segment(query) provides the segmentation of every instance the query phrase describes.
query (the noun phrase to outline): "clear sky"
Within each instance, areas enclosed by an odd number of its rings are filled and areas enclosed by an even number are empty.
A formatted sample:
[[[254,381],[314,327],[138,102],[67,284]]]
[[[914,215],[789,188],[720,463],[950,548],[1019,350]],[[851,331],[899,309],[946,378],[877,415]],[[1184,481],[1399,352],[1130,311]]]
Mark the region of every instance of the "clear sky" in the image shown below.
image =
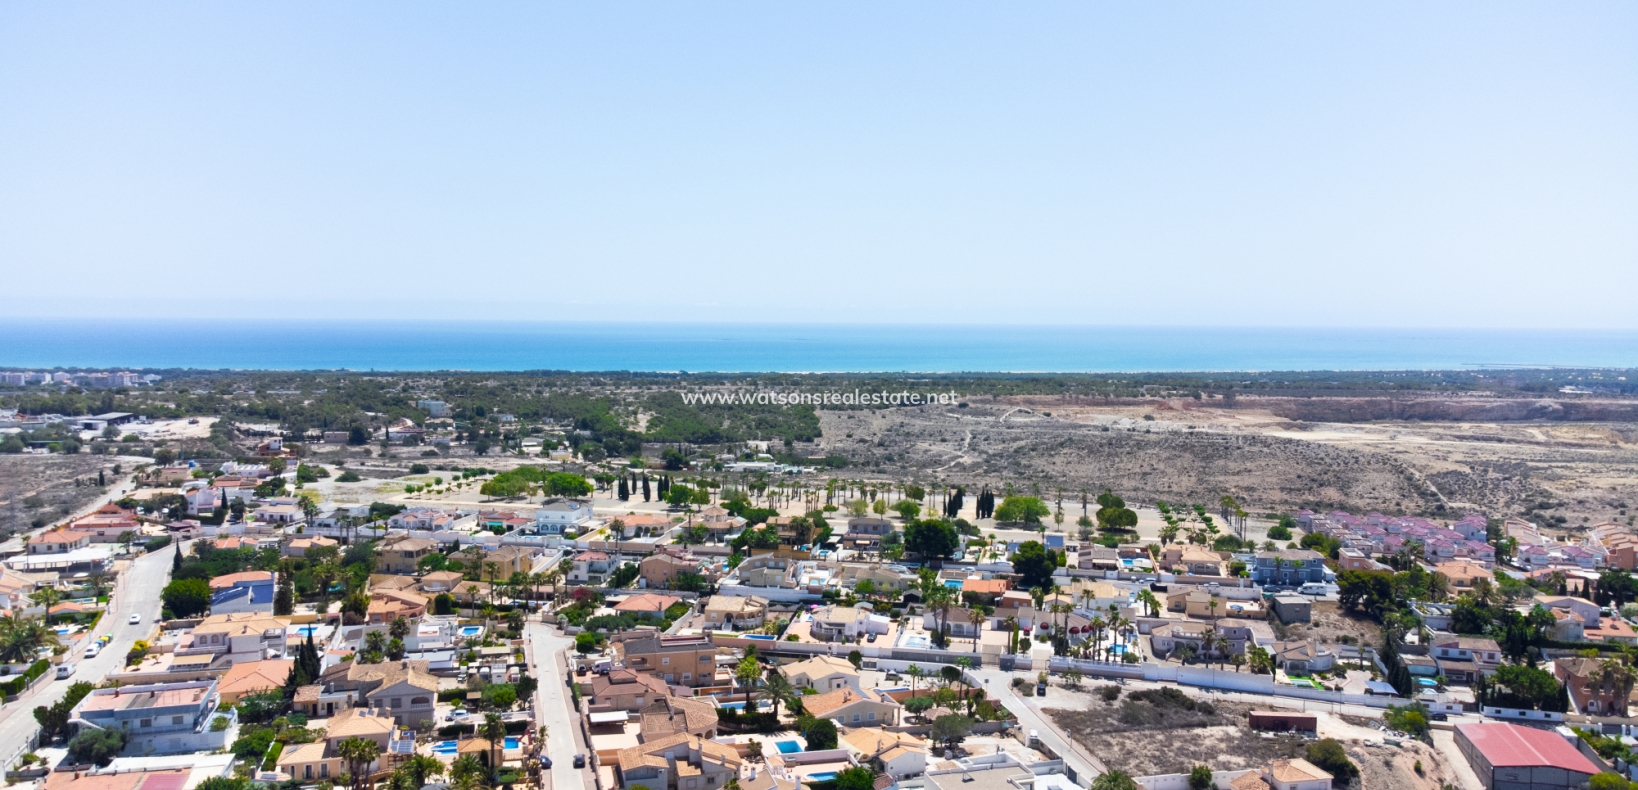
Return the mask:
[[[0,316],[134,315],[771,321],[1393,326],[1638,327],[1638,3],[953,3],[0,3]]]

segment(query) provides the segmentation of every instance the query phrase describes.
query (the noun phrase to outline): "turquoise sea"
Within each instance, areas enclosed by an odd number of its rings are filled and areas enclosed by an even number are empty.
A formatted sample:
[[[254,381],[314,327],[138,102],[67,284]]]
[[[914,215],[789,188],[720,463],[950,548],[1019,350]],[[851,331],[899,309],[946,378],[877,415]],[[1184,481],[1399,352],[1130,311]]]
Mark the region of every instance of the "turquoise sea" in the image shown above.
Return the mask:
[[[1596,331],[1166,327],[450,322],[310,322],[0,319],[0,368],[78,367],[243,369],[679,371],[700,372],[1086,372],[1330,370],[1419,370],[1506,366],[1638,367],[1638,331]]]

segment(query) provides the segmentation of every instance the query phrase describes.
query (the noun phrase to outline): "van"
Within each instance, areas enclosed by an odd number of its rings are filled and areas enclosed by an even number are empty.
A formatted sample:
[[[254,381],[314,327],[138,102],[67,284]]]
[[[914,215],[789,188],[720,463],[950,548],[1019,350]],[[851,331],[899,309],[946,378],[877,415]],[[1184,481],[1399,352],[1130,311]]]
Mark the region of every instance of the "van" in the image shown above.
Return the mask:
[[[77,665],[71,662],[66,662],[57,666],[56,675],[56,679],[65,679],[71,677],[77,669]]]
[[[1308,595],[1321,596],[1327,594],[1329,590],[1328,586],[1322,583],[1311,583],[1304,583],[1299,590],[1299,594]]]

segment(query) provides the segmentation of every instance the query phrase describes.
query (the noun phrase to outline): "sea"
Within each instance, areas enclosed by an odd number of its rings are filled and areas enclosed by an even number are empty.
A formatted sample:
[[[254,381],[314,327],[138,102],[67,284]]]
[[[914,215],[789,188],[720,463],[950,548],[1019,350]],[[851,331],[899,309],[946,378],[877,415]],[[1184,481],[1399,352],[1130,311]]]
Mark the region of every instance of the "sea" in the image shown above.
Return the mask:
[[[538,370],[676,372],[1108,372],[1387,370],[1440,370],[1523,367],[1638,368],[1638,331],[1081,326],[837,324],[761,324],[413,321],[310,321],[0,318],[0,368],[69,368],[411,371],[459,370],[484,371]]]

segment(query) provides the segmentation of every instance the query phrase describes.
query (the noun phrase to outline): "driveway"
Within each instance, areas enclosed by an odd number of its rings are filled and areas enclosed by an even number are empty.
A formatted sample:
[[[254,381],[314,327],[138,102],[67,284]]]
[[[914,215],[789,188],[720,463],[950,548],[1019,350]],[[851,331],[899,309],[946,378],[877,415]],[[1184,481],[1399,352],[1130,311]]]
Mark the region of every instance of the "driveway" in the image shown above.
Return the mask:
[[[579,747],[581,737],[578,713],[573,710],[573,700],[565,683],[566,669],[560,659],[574,644],[574,639],[558,634],[552,627],[537,621],[528,621],[525,626],[525,636],[531,647],[532,675],[539,679],[534,707],[537,725],[544,728],[547,753],[554,763],[550,772],[553,790],[584,790],[588,783],[590,762],[588,753],[588,769],[574,769],[572,760],[577,753],[587,753]]]
[[[123,666],[126,655],[137,639],[149,635],[160,612],[160,594],[168,580],[173,552],[181,550],[174,545],[140,557],[130,563],[127,572],[120,575],[111,598],[111,607],[95,631],[70,647],[66,660],[78,665],[76,673],[68,679],[50,681],[32,694],[26,694],[17,702],[0,707],[0,759],[8,759],[23,751],[39,729],[31,711],[37,706],[49,706],[62,699],[72,682],[81,681],[100,683],[105,675]],[[100,634],[113,634],[113,640],[95,658],[84,659],[84,648]],[[128,624],[129,616],[134,613],[142,615],[142,622],[137,625]]]

